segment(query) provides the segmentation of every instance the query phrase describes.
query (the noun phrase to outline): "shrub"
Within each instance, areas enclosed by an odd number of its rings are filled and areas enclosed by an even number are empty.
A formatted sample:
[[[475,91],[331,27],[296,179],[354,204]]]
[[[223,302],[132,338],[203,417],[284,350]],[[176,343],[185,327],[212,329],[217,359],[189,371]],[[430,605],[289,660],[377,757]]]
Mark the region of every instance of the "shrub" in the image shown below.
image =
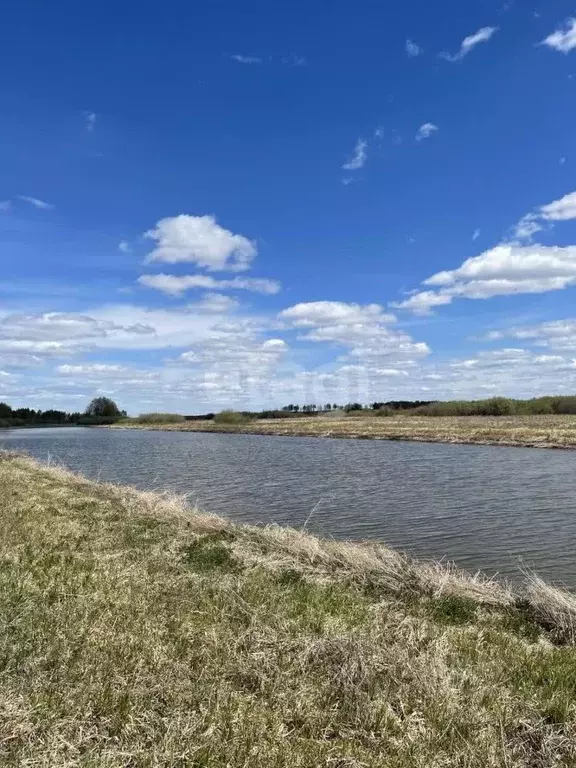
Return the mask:
[[[392,417],[397,415],[397,411],[392,408],[388,406],[383,406],[374,411],[374,415],[378,417]]]
[[[241,412],[232,410],[224,410],[215,415],[214,421],[219,424],[239,425],[248,423],[250,420],[249,416]]]
[[[185,417],[183,415],[171,413],[145,413],[139,415],[135,421],[139,423],[159,424],[178,423],[185,421]]]

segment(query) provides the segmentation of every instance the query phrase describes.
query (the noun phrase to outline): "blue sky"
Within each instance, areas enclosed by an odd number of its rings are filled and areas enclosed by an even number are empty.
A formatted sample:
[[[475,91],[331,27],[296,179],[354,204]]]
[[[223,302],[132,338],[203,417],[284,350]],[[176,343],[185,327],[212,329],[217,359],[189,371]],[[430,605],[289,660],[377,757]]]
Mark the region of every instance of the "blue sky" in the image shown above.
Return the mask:
[[[5,8],[1,30],[0,211],[0,397],[17,406],[83,408],[92,395],[109,394],[132,413],[147,410],[200,411],[213,408],[417,398],[485,397],[496,393],[523,396],[576,390],[576,133],[576,5],[558,0],[381,3],[367,0],[279,3],[216,1],[203,5],[180,2],[138,5],[22,2]]]

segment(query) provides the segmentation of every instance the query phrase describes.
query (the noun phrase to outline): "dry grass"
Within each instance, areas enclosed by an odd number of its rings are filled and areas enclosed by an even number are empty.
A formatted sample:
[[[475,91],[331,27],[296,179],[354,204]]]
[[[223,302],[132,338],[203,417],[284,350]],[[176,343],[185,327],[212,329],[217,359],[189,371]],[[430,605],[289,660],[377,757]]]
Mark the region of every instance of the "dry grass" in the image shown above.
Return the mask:
[[[576,599],[533,578],[522,592],[439,565],[419,564],[379,544],[354,544],[319,540],[303,532],[274,527],[238,527],[225,520],[189,509],[182,498],[93,483],[61,469],[43,467],[30,459],[2,454],[0,462],[0,765],[4,766],[252,768],[466,767],[547,768],[576,765]]]
[[[246,433],[252,434],[393,440],[480,444],[549,448],[576,448],[576,416],[570,415],[480,417],[434,417],[401,415],[387,418],[376,418],[372,416],[344,417],[317,417],[274,420],[255,420],[245,424],[221,424],[210,421],[189,421],[179,424],[153,425],[152,429],[204,432]],[[139,425],[119,424],[114,427],[139,428]]]

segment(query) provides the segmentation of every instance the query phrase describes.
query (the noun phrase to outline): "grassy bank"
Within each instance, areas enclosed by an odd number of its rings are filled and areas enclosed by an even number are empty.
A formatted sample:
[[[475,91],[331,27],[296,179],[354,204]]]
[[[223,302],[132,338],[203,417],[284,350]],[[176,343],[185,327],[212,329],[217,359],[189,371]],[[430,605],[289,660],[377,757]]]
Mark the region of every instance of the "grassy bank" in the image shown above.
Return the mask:
[[[2,454],[0,460],[0,765],[14,766],[262,768],[479,766],[569,766],[576,760],[576,600],[533,579],[518,591],[441,566],[416,563],[378,544],[357,545],[319,540],[301,532],[274,527],[238,527],[225,520],[187,509],[180,499],[89,482],[62,470],[43,467],[30,459]]]
[[[114,426],[114,428],[141,428],[184,431],[238,433],[273,435],[393,440],[500,445],[548,448],[576,448],[576,415],[506,416],[492,417],[488,416],[438,417],[403,415],[380,418],[369,415],[364,416],[361,412],[356,416],[319,416],[306,418],[249,420],[238,424],[209,421],[187,421],[169,424],[125,422]]]

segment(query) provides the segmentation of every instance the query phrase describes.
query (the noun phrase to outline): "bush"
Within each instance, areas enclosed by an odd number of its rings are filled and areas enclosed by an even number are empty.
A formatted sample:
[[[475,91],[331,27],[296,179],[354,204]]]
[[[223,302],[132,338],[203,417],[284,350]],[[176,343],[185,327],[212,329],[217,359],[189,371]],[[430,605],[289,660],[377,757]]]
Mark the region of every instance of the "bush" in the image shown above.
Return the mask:
[[[159,424],[179,423],[185,421],[185,417],[183,415],[171,413],[145,413],[140,415],[134,420],[138,423]]]
[[[436,417],[443,416],[489,416],[532,415],[576,414],[576,396],[546,396],[527,400],[518,400],[501,397],[494,397],[486,400],[470,401],[455,401],[437,402],[411,410],[411,415],[419,416],[419,415]]]
[[[378,408],[374,412],[375,417],[392,417],[397,415],[397,411],[391,407],[386,406]]]
[[[250,417],[245,414],[244,413],[232,410],[224,410],[215,415],[214,419],[215,423],[222,424],[238,425],[245,424],[250,422]]]

